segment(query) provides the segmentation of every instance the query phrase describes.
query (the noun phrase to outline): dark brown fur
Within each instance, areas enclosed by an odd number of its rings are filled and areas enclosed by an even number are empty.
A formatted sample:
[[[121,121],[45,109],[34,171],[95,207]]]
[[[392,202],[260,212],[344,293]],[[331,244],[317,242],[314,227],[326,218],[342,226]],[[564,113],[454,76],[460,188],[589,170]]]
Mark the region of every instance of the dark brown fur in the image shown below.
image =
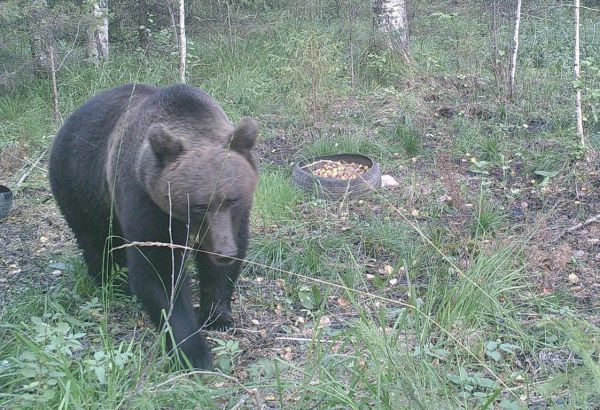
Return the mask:
[[[194,367],[207,369],[211,366],[211,355],[205,339],[199,331],[202,326],[223,328],[231,326],[230,300],[242,263],[227,257],[243,259],[247,249],[249,216],[258,176],[256,161],[252,152],[258,130],[255,120],[245,118],[235,129],[217,103],[205,93],[191,86],[179,85],[163,88],[130,84],[103,92],[89,100],[68,118],[56,137],[50,158],[49,175],[55,199],[83,251],[90,275],[102,284],[108,260],[128,269],[129,288],[140,300],[157,326],[163,326],[163,311],[169,313],[173,278],[178,285],[169,322],[176,343]],[[192,305],[189,281],[183,271],[184,260],[191,253],[162,247],[129,248],[113,252],[108,259],[104,257],[110,234],[113,248],[129,241],[154,241],[192,246],[211,253],[195,252],[194,256],[198,272],[201,307],[198,319]]]

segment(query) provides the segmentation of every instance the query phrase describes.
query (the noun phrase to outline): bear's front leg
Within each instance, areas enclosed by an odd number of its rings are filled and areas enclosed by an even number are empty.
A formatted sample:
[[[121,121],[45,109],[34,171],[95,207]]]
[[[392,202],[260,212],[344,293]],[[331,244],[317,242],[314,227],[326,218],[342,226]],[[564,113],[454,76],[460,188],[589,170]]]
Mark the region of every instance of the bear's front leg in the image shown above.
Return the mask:
[[[208,255],[200,250],[196,253],[195,262],[198,273],[199,283],[200,304],[199,321],[201,325],[214,330],[225,330],[231,328],[234,324],[231,313],[231,300],[236,281],[239,275],[241,267],[241,261],[235,261],[228,265],[217,265],[213,263]]]
[[[176,344],[195,368],[208,369],[212,368],[212,360],[210,350],[196,318],[191,299],[189,279],[182,268],[183,256],[180,251],[174,250],[174,257],[170,248],[148,247],[138,249],[129,247],[128,252],[129,281],[131,289],[138,297],[146,309],[155,325],[162,331],[166,316]],[[169,336],[167,336],[170,351],[174,350]],[[170,298],[174,291],[175,298]],[[175,263],[172,267],[173,258]]]

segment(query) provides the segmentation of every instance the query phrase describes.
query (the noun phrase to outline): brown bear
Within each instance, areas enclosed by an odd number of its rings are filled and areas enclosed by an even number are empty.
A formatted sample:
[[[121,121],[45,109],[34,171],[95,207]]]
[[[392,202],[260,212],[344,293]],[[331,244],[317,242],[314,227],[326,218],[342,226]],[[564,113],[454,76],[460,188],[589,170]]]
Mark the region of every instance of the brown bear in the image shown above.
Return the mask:
[[[177,85],[161,88],[139,84],[129,84],[100,93],[80,107],[67,119],[55,138],[49,165],[49,177],[54,197],[81,249],[90,274],[101,284],[114,264],[127,268],[128,288],[141,302],[155,324],[161,329],[167,317],[175,343],[195,368],[211,368],[211,354],[200,328],[226,328],[232,325],[230,301],[247,247],[249,234],[249,216],[258,177],[257,161],[252,151],[257,137],[258,125],[253,119],[245,118],[234,128],[223,110],[209,95],[190,85]],[[194,311],[189,280],[184,265],[190,255],[194,257],[198,275],[200,303],[199,318]],[[192,246],[195,251],[163,246],[132,246],[108,252],[121,245],[137,241]]]

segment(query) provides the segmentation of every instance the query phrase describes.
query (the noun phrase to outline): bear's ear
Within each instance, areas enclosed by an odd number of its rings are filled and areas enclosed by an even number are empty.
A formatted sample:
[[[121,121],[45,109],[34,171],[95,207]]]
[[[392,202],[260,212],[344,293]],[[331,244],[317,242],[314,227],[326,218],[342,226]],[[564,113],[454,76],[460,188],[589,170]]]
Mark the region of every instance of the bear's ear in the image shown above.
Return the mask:
[[[177,137],[171,133],[169,129],[163,123],[153,124],[149,129],[148,134],[148,139],[155,155],[162,160],[171,160],[176,158],[184,149],[182,141]]]
[[[258,123],[254,119],[247,117],[243,117],[240,121],[230,138],[229,143],[229,148],[241,152],[246,152],[252,149],[255,145],[258,133]]]

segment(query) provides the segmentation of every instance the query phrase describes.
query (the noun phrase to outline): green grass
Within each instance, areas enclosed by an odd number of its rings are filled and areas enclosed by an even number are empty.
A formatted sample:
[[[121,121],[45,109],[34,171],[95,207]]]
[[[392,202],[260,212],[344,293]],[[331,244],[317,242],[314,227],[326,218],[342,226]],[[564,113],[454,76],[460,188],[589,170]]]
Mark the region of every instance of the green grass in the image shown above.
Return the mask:
[[[504,212],[499,205],[493,202],[482,194],[479,199],[477,207],[474,212],[472,227],[471,231],[478,235],[490,235],[495,233],[506,225],[506,217]]]
[[[395,130],[395,138],[399,139],[406,155],[410,157],[414,157],[420,153],[421,147],[421,138],[415,130],[406,126],[397,126]]]
[[[574,164],[580,153],[574,137],[570,18],[550,1],[537,0],[523,20],[516,99],[508,102],[497,88],[489,66],[489,16],[476,6],[441,2],[416,7],[411,22],[411,64],[380,46],[372,30],[369,6],[360,8],[353,32],[354,88],[351,79],[348,13],[353,2],[313,1],[243,2],[234,6],[232,27],[219,23],[228,10],[219,9],[210,25],[199,20],[189,43],[188,82],[212,93],[233,120],[248,114],[261,120],[265,158],[276,147],[277,136],[285,135],[297,153],[290,161],[339,152],[368,154],[379,162],[384,172],[398,177],[401,186],[342,203],[317,201],[296,189],[285,166],[264,165],[254,201],[251,242],[240,288],[239,332],[223,334],[211,333],[221,374],[200,375],[183,369],[163,355],[164,339],[148,323],[134,299],[91,284],[80,261],[63,256],[75,270],[48,289],[34,282],[0,310],[0,408],[164,408],[176,403],[178,408],[256,408],[264,401],[267,406],[294,409],[317,408],[389,409],[436,408],[597,408],[600,404],[600,332],[593,322],[598,317],[565,286],[548,295],[541,293],[541,278],[549,274],[540,261],[540,231],[535,218],[549,218],[545,205],[561,206],[556,194],[572,195],[574,186],[593,188],[587,168],[577,169]],[[97,91],[127,82],[169,84],[178,80],[173,48],[163,44],[147,57],[115,44],[110,61],[96,70],[70,58],[58,75],[61,112],[65,116]],[[0,96],[0,150],[17,146],[29,155],[47,148],[56,129],[52,121],[50,88],[45,80],[27,79]],[[597,58],[599,22],[594,11],[586,9],[582,29],[586,57]],[[593,58],[584,68],[587,113],[596,107],[593,93],[600,88]],[[586,124],[593,147],[598,145],[599,122],[590,116]],[[439,199],[452,190],[452,177],[461,203],[449,203]],[[457,113],[451,118],[435,117],[437,108],[450,105]],[[468,109],[482,106],[493,115],[477,119]],[[511,35],[507,22],[501,31],[504,51]],[[513,211],[524,202],[530,205],[520,220]],[[542,120],[545,125],[537,131],[526,125]],[[19,195],[31,195],[47,186],[42,184]]]
[[[260,178],[254,201],[254,216],[257,224],[268,227],[278,224],[283,224],[287,221],[294,218],[294,209],[301,199],[302,195],[298,188],[291,184],[289,176],[285,176],[282,172],[263,172]]]

